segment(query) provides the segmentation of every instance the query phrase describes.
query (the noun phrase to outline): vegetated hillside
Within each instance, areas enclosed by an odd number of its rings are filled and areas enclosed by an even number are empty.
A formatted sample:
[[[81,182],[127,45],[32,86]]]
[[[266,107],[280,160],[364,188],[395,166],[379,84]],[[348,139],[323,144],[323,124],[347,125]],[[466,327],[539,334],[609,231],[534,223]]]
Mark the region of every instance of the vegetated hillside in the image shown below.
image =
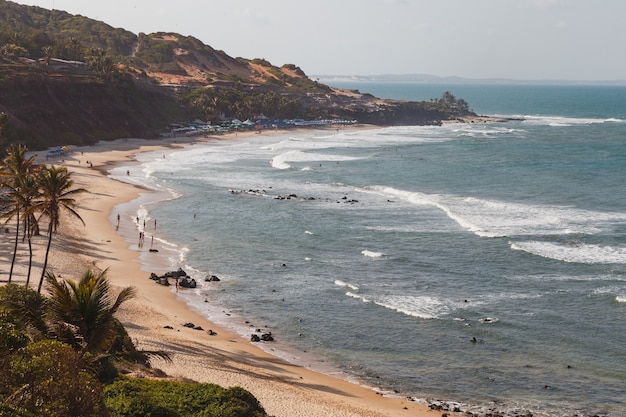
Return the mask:
[[[379,125],[418,124],[435,124],[443,120],[472,114],[465,102],[450,96],[432,102],[411,102],[382,100],[367,94],[333,88],[312,80],[296,65],[289,64],[278,67],[263,59],[233,58],[193,37],[172,33],[135,34],[82,16],[0,0],[0,111],[11,116],[4,133],[9,141],[26,143],[32,150],[63,144],[89,144],[101,139],[153,136],[165,130],[170,122],[196,119],[216,122],[223,118],[238,118],[242,120],[262,115],[272,118],[298,118],[311,119],[341,117]]]
[[[75,145],[92,144],[98,141],[129,137],[155,137],[168,123],[188,118],[189,114],[172,95],[155,88],[144,88],[130,80],[126,82],[105,82],[93,76],[78,76],[48,73],[43,70],[22,65],[0,65],[0,111],[9,114],[9,122],[4,132],[8,142],[25,143],[30,149],[39,150],[54,146],[70,144]]]

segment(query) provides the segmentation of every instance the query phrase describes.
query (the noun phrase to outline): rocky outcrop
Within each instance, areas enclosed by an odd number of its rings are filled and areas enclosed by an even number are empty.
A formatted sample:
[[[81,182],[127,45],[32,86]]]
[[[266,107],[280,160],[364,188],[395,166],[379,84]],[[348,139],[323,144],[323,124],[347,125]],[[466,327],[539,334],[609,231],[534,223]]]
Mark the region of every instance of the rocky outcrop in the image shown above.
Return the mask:
[[[170,285],[169,279],[174,279],[177,285],[178,286],[184,288],[196,288],[197,284],[195,280],[189,276],[188,276],[186,272],[180,268],[176,271],[170,271],[160,276],[154,273],[150,274],[149,278],[161,285],[169,286]]]

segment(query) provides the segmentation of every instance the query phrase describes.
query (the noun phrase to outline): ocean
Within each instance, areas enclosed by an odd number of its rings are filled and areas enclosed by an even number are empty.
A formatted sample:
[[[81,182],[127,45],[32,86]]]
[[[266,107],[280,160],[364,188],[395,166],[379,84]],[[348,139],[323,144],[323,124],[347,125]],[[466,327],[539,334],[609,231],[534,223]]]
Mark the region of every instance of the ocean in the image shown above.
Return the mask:
[[[197,288],[178,291],[194,310],[248,338],[255,330],[270,331],[276,340],[262,346],[289,361],[368,385],[391,395],[411,396],[417,400],[456,402],[464,410],[484,413],[493,408],[507,413],[533,412],[535,416],[626,416],[626,86],[449,85],[346,83],[336,85],[371,93],[379,97],[418,100],[437,98],[446,90],[467,101],[476,113],[515,118],[508,122],[372,128],[315,130],[275,134],[271,132],[138,155],[139,164],[112,169],[110,176],[156,190],[117,208],[110,220],[119,212],[145,229],[146,245],[138,249],[136,228],[125,233],[130,247],[141,252],[147,266],[156,256],[147,249],[157,248],[163,272],[181,267],[199,282]],[[221,282],[204,282],[206,275],[217,275]]]

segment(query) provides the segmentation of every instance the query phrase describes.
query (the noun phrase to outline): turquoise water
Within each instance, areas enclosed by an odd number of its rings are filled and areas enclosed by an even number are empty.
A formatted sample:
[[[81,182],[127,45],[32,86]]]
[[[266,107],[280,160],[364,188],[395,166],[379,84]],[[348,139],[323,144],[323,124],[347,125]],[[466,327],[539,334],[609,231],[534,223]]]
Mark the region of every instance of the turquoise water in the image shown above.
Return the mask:
[[[143,204],[127,215],[158,222],[158,230],[148,228],[169,268],[183,267],[201,283],[199,288],[179,294],[201,313],[248,336],[256,327],[271,330],[278,342],[268,347],[290,360],[330,372],[339,370],[366,383],[420,399],[459,401],[467,409],[531,410],[537,415],[625,415],[626,343],[624,320],[626,307],[626,87],[450,86],[352,84],[343,86],[385,97],[421,100],[439,96],[447,89],[480,113],[524,117],[505,123],[317,131],[276,135],[269,133],[190,146],[184,149],[140,155],[141,174],[133,180],[165,192],[168,201]],[[208,272],[220,276],[222,283],[204,283],[202,279]],[[125,166],[111,172],[124,181]]]

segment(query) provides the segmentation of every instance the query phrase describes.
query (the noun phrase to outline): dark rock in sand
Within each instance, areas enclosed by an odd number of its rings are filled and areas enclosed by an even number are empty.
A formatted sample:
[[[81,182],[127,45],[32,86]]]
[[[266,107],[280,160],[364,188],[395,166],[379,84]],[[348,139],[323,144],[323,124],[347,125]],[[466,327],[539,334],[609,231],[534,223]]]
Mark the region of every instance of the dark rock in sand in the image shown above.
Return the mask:
[[[205,278],[205,282],[218,282],[221,280],[215,275],[207,275]]]
[[[274,339],[270,332],[265,334],[262,334],[260,338],[263,341],[274,341]]]
[[[174,278],[178,277],[180,277],[178,278],[187,276],[187,273],[181,268],[180,268],[176,271],[170,271],[165,273],[164,276],[166,277],[170,277]]]
[[[185,276],[179,282],[179,286],[185,288],[196,288],[197,284],[195,280],[195,279]]]

